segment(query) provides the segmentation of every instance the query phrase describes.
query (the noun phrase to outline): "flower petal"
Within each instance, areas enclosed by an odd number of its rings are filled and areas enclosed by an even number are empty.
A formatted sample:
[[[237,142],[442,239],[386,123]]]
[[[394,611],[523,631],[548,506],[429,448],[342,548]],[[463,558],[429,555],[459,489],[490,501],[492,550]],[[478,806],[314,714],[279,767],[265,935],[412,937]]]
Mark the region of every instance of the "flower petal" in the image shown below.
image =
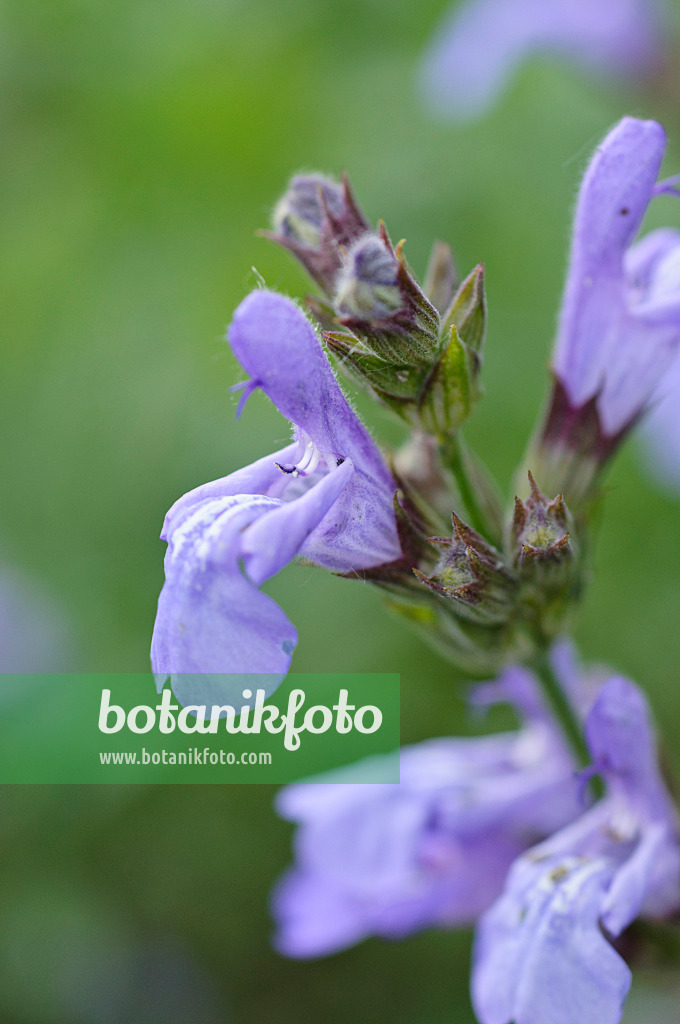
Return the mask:
[[[567,822],[578,810],[570,764],[560,748],[555,748],[541,725],[510,733],[464,739],[436,739],[401,750],[401,783],[380,785],[298,784],[281,791],[276,804],[281,815],[300,824],[295,841],[297,871],[284,882],[285,901],[274,905],[282,927],[279,947],[293,955],[322,955],[371,934],[396,938],[428,926],[468,924],[484,911],[499,893],[509,865],[530,842]],[[318,892],[331,917],[325,922],[312,898]],[[335,916],[346,923],[348,938],[337,934]]]
[[[278,572],[296,556],[308,536],[318,528],[348,484],[354,473],[354,466],[348,458],[341,466],[324,476],[297,499],[280,505],[258,520],[245,532],[241,549],[247,574],[258,585]]]
[[[612,786],[623,794],[637,812],[647,819],[672,820],[671,805],[658,769],[654,733],[647,702],[639,689],[624,677],[613,677],[605,683],[587,718],[585,728],[586,737],[595,765],[602,768]]]
[[[160,597],[152,645],[152,667],[156,674],[253,672],[286,674],[297,639],[297,631],[273,600],[260,592],[242,573],[238,563],[242,529],[261,515],[280,506],[279,502],[259,496],[237,496],[207,501],[193,508],[191,514],[183,518],[170,536],[166,566],[166,582]]]
[[[363,569],[398,559],[402,555],[397,533],[393,505],[396,484],[380,452],[343,395],[313,327],[298,307],[288,299],[275,293],[260,290],[249,295],[236,310],[228,337],[239,360],[275,404],[316,447],[333,473],[337,472],[332,463],[350,459],[355,469],[352,479],[330,514],[305,542],[302,553],[317,564],[341,572]]]
[[[640,341],[636,336],[627,344],[629,326],[623,278],[624,253],[634,239],[652,195],[665,149],[665,134],[658,122],[624,118],[603,141],[590,162],[580,190],[576,214],[570,263],[554,360],[554,368],[574,404],[580,406],[597,393],[616,361],[624,363]],[[655,339],[649,338],[645,347],[648,355]]]
[[[657,914],[669,914],[677,910],[680,899],[680,852],[676,841],[671,840],[667,830],[662,824],[654,824],[644,828],[643,833],[634,851],[617,872],[602,906],[602,923],[611,935],[618,936],[641,912],[650,891],[656,897],[661,887],[664,892],[664,898],[668,901],[665,907],[660,907],[655,897],[654,901]],[[669,885],[669,866],[675,875],[674,884]],[[662,863],[666,869],[661,876],[658,869]]]
[[[648,453],[645,463],[645,467],[653,478],[668,491],[677,493],[680,489],[680,404],[677,399],[680,394],[680,353],[676,353],[669,368],[663,376],[642,429],[642,434]]]
[[[286,956],[296,958],[319,957],[337,952],[360,941],[368,936],[368,929],[356,909],[329,886],[326,880],[303,872],[291,871],[281,879],[273,894],[272,901],[272,911],[279,926],[274,941],[275,947]]]
[[[260,494],[277,497],[286,484],[286,477],[277,466],[277,462],[284,465],[294,460],[299,449],[299,443],[295,441],[279,451],[266,456],[222,478],[201,485],[186,493],[174,503],[166,515],[161,535],[161,540],[166,540],[180,524],[181,519],[194,507],[206,501],[234,495],[247,494]]]
[[[611,876],[611,869],[605,860],[584,863],[576,858],[560,862],[535,864],[525,856],[512,869],[502,896],[481,920],[475,943],[472,988],[473,1005],[482,1024],[581,1024],[585,1021],[596,1021],[600,1024],[618,1024],[630,982],[630,970],[605,939],[598,924],[602,896]]]
[[[643,295],[648,289],[655,270],[664,259],[680,247],[680,232],[670,228],[661,228],[650,232],[645,235],[625,252],[624,261],[624,267],[633,293],[638,292]]]
[[[370,474],[388,490],[391,505],[394,482],[376,446],[344,397],[314,329],[304,314],[291,300],[273,292],[258,290],[247,296],[235,312],[229,331],[229,340],[235,354],[250,376],[254,378],[283,415],[304,431],[322,453],[340,459],[351,458],[356,468]]]

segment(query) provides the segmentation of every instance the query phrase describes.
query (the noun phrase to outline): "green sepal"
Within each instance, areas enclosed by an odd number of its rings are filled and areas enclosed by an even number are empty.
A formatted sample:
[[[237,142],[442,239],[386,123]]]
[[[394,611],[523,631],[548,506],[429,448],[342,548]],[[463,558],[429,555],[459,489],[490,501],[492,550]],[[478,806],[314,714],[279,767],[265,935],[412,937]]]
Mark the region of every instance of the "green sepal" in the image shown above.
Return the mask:
[[[478,372],[481,364],[481,355],[486,334],[487,312],[484,278],[484,265],[479,263],[462,283],[459,288],[443,318],[442,325],[442,334],[445,335],[452,325],[456,326],[460,338],[470,352],[476,353],[479,361]]]
[[[419,399],[419,411],[422,424],[429,432],[439,436],[443,436],[458,428],[469,416],[476,396],[476,390],[471,372],[471,358],[466,346],[461,340],[455,325],[451,325],[447,344],[428,376]]]

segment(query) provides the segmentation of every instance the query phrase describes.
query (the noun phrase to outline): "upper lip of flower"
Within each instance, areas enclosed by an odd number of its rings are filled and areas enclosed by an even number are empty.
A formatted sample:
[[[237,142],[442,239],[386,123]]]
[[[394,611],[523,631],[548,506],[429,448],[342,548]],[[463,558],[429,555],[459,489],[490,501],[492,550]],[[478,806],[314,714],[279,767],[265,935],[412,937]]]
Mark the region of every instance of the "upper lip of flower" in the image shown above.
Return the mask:
[[[575,407],[582,407],[595,396],[604,434],[612,437],[633,421],[644,407],[680,339],[680,288],[675,287],[673,277],[655,289],[653,277],[679,239],[673,232],[652,233],[636,245],[632,245],[650,201],[659,191],[657,180],[665,148],[665,130],[656,122],[624,117],[599,146],[584,176],[576,210],[571,257],[553,363],[557,375]]]

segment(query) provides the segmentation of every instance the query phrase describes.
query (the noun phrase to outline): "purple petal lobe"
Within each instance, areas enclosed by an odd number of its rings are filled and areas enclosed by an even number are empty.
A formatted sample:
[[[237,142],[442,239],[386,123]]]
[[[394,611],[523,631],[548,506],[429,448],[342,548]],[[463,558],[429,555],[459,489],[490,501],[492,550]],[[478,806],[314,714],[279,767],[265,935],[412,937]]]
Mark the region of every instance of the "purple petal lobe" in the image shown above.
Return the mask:
[[[193,508],[170,535],[166,569],[166,582],[160,597],[152,645],[152,666],[155,673],[218,673],[241,672],[286,673],[298,638],[295,629],[278,606],[246,579],[239,566],[241,531],[257,518],[278,507],[280,503],[260,496],[240,496],[208,500]]]
[[[291,300],[272,292],[259,290],[249,294],[236,310],[229,331],[229,340],[235,354],[248,373],[260,382],[261,387],[285,417],[304,431],[320,452],[338,459],[351,458],[356,466],[374,474],[386,486],[392,488],[393,483],[384,461],[370,437],[348,404],[336,380],[315,330],[302,312]]]
[[[680,403],[677,398],[680,394],[680,353],[676,353],[653,398],[650,411],[642,427],[642,433],[645,450],[644,464],[651,476],[666,490],[672,493],[680,493]]]
[[[660,168],[665,146],[665,133],[656,122],[624,118],[604,140],[590,163],[580,191],[575,221],[570,266],[554,360],[555,370],[567,389],[574,404],[581,405],[594,395],[602,385],[617,342],[626,326],[622,292],[622,268],[624,253],[636,234],[647,207]]]
[[[621,790],[633,805],[640,805],[647,816],[666,817],[671,809],[667,795],[659,776],[654,734],[647,703],[640,690],[624,677],[613,677],[605,683],[586,720],[586,737],[594,762],[604,767],[612,785]]]
[[[306,958],[323,956],[335,953],[365,938],[368,933],[359,913],[320,878],[291,871],[279,882],[272,899],[272,911],[281,926],[273,943],[281,953],[292,958]]]
[[[618,1024],[630,982],[630,970],[605,939],[598,923],[602,894],[612,873],[606,861],[583,863],[575,858],[565,862],[539,865],[523,859],[511,872],[504,894],[481,920],[475,945],[472,990],[473,1003],[481,1024],[596,1024]]]
[[[160,539],[167,541],[170,536],[190,510],[208,500],[237,495],[256,494],[278,497],[285,484],[281,472],[277,467],[277,463],[286,463],[294,459],[299,449],[299,444],[294,442],[284,448],[222,478],[201,485],[186,493],[174,503],[166,515]]]
[[[323,528],[324,518],[347,486],[354,472],[352,461],[348,459],[339,467],[326,475],[294,501],[284,503],[261,518],[245,532],[242,548],[244,566],[249,577],[258,585],[279,571],[295,557],[313,530]]]

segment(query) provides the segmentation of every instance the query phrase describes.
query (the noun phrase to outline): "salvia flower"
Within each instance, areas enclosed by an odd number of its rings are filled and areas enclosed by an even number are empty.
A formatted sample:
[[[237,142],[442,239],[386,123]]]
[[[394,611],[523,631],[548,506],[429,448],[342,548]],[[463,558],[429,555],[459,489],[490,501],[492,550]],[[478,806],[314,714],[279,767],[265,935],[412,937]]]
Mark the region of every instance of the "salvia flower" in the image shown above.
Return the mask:
[[[657,122],[624,118],[608,135],[595,152],[584,177],[577,203],[570,262],[553,361],[555,385],[540,441],[539,469],[557,491],[564,489],[567,500],[586,491],[598,471],[646,407],[680,347],[680,234],[663,228],[634,241],[652,197],[672,188],[657,180],[665,148],[664,130]]]
[[[609,943],[640,915],[659,918],[680,910],[680,848],[677,818],[657,766],[653,731],[645,698],[632,683],[616,676],[605,683],[586,721],[586,733],[594,768],[606,780],[608,794],[580,818],[522,856],[512,868],[502,896],[482,918],[477,935],[472,987],[474,1007],[482,1024],[618,1024],[630,982],[629,968]]]
[[[455,8],[437,30],[422,67],[422,88],[428,104],[438,112],[461,121],[475,118],[485,113],[502,95],[518,67],[532,55],[553,55],[609,77],[641,77],[653,70],[663,53],[661,22],[662,5],[654,0],[483,0],[467,0]]]
[[[510,862],[538,836],[546,835],[575,817],[579,809],[578,788],[570,758],[538,697],[533,678],[525,669],[512,668],[490,686],[488,700],[513,700],[525,713],[525,723],[518,731],[477,738],[435,739],[402,749],[400,784],[294,784],[281,791],[276,805],[280,815],[298,824],[295,867],[281,880],[274,896],[273,910],[278,926],[276,945],[287,956],[304,958],[331,954],[374,934],[395,939],[426,927],[466,925],[475,920],[499,894]],[[484,687],[476,691],[477,702],[483,701]]]
[[[297,641],[296,630],[275,602],[257,588],[298,555],[336,572],[350,572],[394,560],[401,555],[393,507],[396,486],[382,456],[343,396],[311,323],[292,301],[264,289],[250,294],[236,310],[228,335],[233,351],[250,377],[246,395],[259,386],[294,426],[294,441],[287,447],[221,479],[196,488],[177,501],[166,517],[162,537],[168,542],[165,585],[160,597],[152,645],[152,666],[159,679],[175,673],[286,673]]]

